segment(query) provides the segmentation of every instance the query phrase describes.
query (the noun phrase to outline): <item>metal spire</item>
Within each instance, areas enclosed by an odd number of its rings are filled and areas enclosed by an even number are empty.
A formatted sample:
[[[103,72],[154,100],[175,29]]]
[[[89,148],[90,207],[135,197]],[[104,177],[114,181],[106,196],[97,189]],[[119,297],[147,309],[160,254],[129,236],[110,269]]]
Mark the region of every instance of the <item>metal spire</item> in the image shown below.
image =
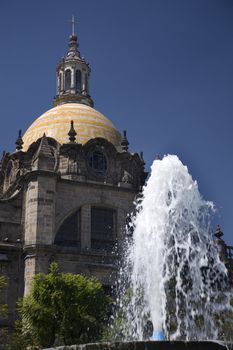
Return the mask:
[[[77,22],[76,20],[75,22],[75,17],[76,16],[72,15],[72,21],[71,19],[72,27],[72,34],[74,37],[75,33],[75,25]]]

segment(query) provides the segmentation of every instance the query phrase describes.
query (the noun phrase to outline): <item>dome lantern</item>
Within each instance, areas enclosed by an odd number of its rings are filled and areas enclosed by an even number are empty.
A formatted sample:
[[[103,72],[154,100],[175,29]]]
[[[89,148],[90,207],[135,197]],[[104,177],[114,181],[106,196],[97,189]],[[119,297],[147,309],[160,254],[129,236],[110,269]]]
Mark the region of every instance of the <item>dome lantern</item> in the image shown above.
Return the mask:
[[[94,103],[89,94],[89,81],[91,69],[85,58],[81,57],[78,48],[78,39],[74,27],[75,23],[74,16],[72,16],[72,33],[69,38],[69,49],[66,56],[58,63],[56,73],[57,71],[57,94],[54,100],[54,106],[60,105],[66,103],[79,103],[87,105],[93,107]]]

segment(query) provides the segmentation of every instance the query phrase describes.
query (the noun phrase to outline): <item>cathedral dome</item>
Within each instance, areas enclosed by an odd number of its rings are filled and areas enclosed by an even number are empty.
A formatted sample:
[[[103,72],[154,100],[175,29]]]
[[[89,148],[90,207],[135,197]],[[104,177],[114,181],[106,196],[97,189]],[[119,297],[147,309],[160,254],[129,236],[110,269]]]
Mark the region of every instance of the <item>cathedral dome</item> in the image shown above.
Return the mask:
[[[79,143],[84,144],[92,138],[100,137],[104,138],[116,146],[120,145],[121,136],[119,132],[115,127],[112,122],[99,112],[91,107],[90,106],[78,103],[64,103],[66,104],[59,105],[47,111],[34,121],[24,134],[23,139],[24,143],[23,150],[26,151],[33,142],[37,141],[38,138],[42,137],[44,133],[49,137],[56,139],[60,144],[69,143],[68,133],[70,128],[71,119],[74,123],[74,128],[77,133],[76,140]]]

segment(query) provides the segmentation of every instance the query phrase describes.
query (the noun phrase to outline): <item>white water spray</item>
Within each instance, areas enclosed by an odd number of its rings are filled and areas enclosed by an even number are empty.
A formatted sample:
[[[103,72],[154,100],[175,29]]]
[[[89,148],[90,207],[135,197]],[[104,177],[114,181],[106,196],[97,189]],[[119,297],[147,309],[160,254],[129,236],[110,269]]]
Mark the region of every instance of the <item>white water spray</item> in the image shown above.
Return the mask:
[[[136,206],[136,213],[132,218],[128,232],[133,231],[127,247],[123,266],[120,274],[121,294],[119,298],[120,310],[117,314],[124,317],[122,333],[125,339],[143,340],[148,326],[148,321],[152,322],[154,331],[163,331],[168,339],[200,340],[217,339],[218,333],[214,315],[224,310],[228,301],[227,290],[227,271],[219,256],[210,236],[210,218],[214,210],[212,202],[204,201],[199,193],[197,182],[193,180],[187,169],[176,156],[169,155],[160,160],[154,160],[151,175]]]

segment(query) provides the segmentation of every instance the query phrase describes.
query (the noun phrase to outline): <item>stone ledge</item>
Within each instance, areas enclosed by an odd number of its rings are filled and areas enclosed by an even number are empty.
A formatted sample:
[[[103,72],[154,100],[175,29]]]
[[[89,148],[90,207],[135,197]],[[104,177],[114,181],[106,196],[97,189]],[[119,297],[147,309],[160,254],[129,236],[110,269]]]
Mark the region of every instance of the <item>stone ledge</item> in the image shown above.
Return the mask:
[[[127,342],[105,343],[95,343],[79,345],[66,346],[62,346],[46,349],[43,350],[221,350],[225,349],[229,350],[233,350],[233,343],[226,342],[208,341],[199,341],[201,342],[193,341],[148,341],[144,342],[140,341],[138,342]]]

